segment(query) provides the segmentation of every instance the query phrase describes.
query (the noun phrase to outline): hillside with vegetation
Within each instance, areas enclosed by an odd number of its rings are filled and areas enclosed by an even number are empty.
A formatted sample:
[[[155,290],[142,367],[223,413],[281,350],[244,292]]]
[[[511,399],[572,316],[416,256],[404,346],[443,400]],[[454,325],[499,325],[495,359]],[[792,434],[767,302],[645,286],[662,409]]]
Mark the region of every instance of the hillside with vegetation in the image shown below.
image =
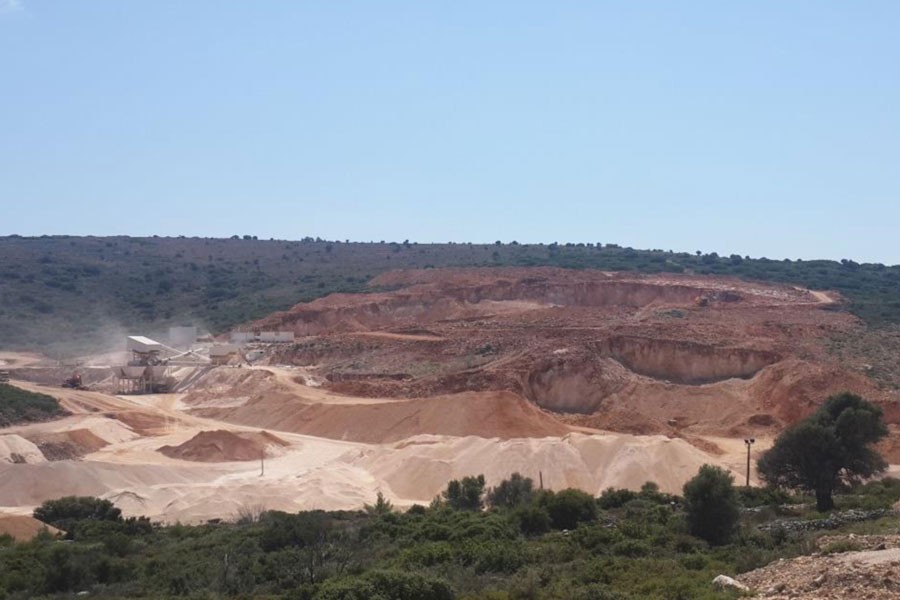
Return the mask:
[[[29,391],[4,383],[0,383],[0,428],[22,423],[46,421],[64,416],[68,413],[60,407],[55,399],[47,395]]]
[[[847,300],[847,308],[874,327],[891,329],[900,322],[900,265],[860,264],[851,260],[829,261],[773,260],[712,253],[641,250],[600,243],[576,244],[419,244],[407,241],[358,243],[305,238],[299,241],[261,240],[247,234],[226,239],[40,236],[0,238],[0,348],[39,350],[61,356],[116,345],[124,332],[154,333],[174,324],[193,323],[217,333],[299,303],[337,292],[360,292],[375,275],[394,269],[463,266],[549,266],[657,273],[663,272],[725,275],[751,280],[790,283],[806,287],[839,291]]]

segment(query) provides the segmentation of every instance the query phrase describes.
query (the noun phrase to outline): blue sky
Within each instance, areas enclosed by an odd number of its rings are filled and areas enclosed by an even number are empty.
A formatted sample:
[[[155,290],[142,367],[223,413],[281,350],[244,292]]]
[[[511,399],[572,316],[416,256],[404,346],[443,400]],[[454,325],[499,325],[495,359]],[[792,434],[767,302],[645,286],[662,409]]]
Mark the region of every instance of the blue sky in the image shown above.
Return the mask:
[[[280,1],[0,0],[0,234],[257,235],[261,238],[320,237],[351,240],[613,242],[634,247],[792,258],[842,258],[900,264],[900,76],[900,3],[894,1],[618,2]]]

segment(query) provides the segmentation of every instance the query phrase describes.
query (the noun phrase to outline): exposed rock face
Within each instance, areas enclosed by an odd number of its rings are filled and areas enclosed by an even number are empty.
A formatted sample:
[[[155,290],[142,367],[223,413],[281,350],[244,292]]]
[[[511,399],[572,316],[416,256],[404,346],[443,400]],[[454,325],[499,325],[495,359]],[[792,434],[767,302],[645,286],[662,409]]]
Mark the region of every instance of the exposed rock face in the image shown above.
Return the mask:
[[[538,269],[449,269],[422,271],[403,271],[384,274],[371,281],[374,288],[401,288],[394,292],[366,294],[337,294],[295,307],[257,322],[252,326],[257,329],[290,328],[299,336],[339,331],[358,331],[462,318],[474,318],[553,307],[592,308],[640,308],[656,305],[703,306],[750,303],[773,300],[750,289],[740,293],[711,278],[705,281],[671,276],[664,281],[644,276],[542,268]],[[794,303],[810,300],[803,293],[784,286],[776,300]]]
[[[316,367],[327,390],[373,398],[422,398],[475,391],[509,391],[561,416],[567,423],[634,433],[665,433],[671,435],[770,435],[813,411],[828,395],[848,390],[882,404],[888,422],[900,424],[900,394],[877,387],[860,366],[865,357],[838,357],[829,350],[841,336],[858,335],[863,324],[839,308],[838,296],[786,286],[689,275],[645,275],[539,268],[401,270],[376,277],[371,294],[335,295],[297,306],[251,325],[257,329],[293,329],[300,339],[275,357],[276,362]]]
[[[733,378],[747,379],[758,373],[761,369],[778,361],[779,357],[775,352],[739,348],[722,348],[688,341],[631,336],[613,336],[597,344],[600,354],[614,358],[636,373],[659,379],[685,384],[702,384]]]
[[[604,400],[614,393],[622,390],[629,384],[627,371],[614,361],[610,359],[588,357],[580,360],[560,357],[539,362],[528,376],[524,386],[525,395],[541,407],[557,412],[590,414],[601,408]]]

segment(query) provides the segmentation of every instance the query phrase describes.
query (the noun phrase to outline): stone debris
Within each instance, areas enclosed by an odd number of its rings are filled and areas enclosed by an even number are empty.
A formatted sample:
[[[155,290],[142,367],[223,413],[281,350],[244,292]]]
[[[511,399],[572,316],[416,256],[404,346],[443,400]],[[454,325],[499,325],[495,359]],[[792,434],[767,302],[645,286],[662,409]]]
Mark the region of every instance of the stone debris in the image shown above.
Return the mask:
[[[807,531],[836,529],[850,523],[874,520],[895,514],[893,509],[865,510],[852,509],[832,514],[825,518],[819,519],[780,519],[760,526],[759,529],[763,531],[773,531],[779,529],[789,531]]]
[[[814,600],[884,600],[900,598],[900,547],[887,547],[881,550],[870,550],[800,557],[793,559],[781,559],[754,571],[740,575],[737,579],[756,593],[754,597],[775,600],[809,599]],[[892,538],[888,540],[868,540],[868,536],[854,536],[860,547],[876,547],[882,544],[900,544],[900,536],[870,536],[874,538]],[[840,540],[833,537],[824,547],[837,541],[847,540],[849,536],[840,536]]]
[[[731,589],[744,592],[749,591],[749,587],[730,577],[725,575],[719,575],[713,579],[713,585],[720,589]]]

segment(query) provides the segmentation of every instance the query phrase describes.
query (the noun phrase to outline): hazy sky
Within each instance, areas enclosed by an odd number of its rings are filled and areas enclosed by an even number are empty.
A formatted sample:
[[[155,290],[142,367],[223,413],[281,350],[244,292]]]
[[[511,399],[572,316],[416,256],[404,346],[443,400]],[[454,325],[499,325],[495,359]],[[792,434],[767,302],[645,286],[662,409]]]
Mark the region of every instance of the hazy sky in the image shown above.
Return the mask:
[[[0,0],[0,234],[252,235],[294,239],[308,235],[350,240],[612,242],[628,246],[784,258],[846,258],[900,264],[900,1],[881,1],[543,1],[278,1]]]

